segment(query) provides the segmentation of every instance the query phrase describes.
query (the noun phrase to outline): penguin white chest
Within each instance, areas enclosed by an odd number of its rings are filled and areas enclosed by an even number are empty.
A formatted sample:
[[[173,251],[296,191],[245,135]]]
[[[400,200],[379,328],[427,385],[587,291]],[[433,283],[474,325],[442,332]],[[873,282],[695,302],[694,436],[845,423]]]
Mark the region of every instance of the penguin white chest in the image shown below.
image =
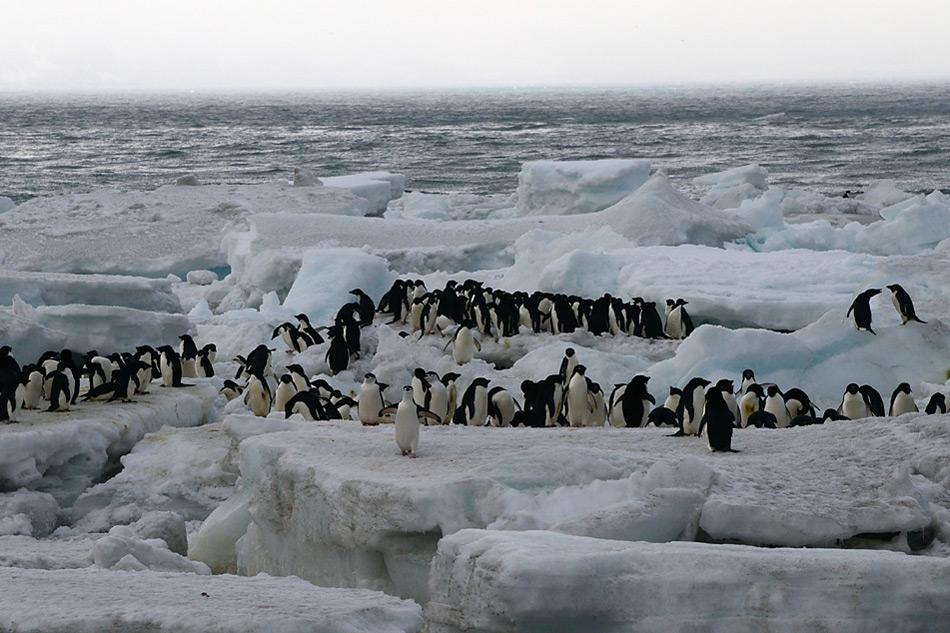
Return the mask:
[[[448,391],[442,383],[437,381],[432,381],[430,388],[430,401],[429,408],[431,412],[438,416],[445,423],[448,410]]]
[[[287,403],[296,393],[297,390],[292,381],[288,383],[281,382],[277,388],[274,401],[274,408],[279,411],[284,411]]]
[[[899,392],[894,399],[891,415],[893,416],[897,416],[912,412],[917,412],[918,410],[915,402],[907,393]]]
[[[780,395],[774,395],[766,398],[764,410],[774,416],[776,420],[776,426],[779,428],[784,428],[788,426],[790,422],[790,416],[784,400]]]
[[[869,417],[869,411],[863,397],[860,393],[855,394],[845,393],[842,403],[841,410],[842,415],[853,420]]]
[[[419,421],[415,403],[410,400],[404,399],[397,407],[395,423],[395,442],[404,455],[415,456],[418,445],[419,433]]]
[[[474,357],[475,349],[473,336],[469,328],[463,328],[456,336],[453,348],[453,358],[457,364],[465,364],[471,361]]]
[[[571,426],[585,426],[588,410],[588,392],[586,380],[584,376],[576,373],[571,379],[568,386],[567,403],[567,417]]]
[[[379,412],[384,408],[378,384],[373,383],[371,384],[364,384],[361,388],[358,398],[357,410],[359,419],[363,424],[379,424]]]

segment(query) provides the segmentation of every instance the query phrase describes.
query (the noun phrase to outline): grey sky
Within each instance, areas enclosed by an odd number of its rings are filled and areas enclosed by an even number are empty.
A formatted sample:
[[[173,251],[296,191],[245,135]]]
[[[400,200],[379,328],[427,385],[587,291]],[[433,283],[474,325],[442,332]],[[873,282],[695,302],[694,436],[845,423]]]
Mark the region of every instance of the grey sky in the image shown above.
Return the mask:
[[[0,90],[193,89],[294,89],[495,85],[615,84],[704,82],[849,81],[950,79],[950,2],[939,0],[717,0],[468,0],[281,0],[4,0],[0,9],[5,27],[0,32]]]

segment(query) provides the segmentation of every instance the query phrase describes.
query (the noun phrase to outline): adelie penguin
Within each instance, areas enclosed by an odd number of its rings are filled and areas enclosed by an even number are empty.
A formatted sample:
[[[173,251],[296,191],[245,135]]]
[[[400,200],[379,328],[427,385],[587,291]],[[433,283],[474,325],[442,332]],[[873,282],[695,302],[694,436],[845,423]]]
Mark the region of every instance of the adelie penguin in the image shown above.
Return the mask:
[[[850,318],[855,329],[867,331],[872,334],[876,334],[871,327],[872,319],[872,315],[870,305],[870,300],[875,296],[881,293],[881,289],[869,289],[860,293],[854,300],[849,308],[847,316]]]
[[[680,426],[680,421],[677,416],[677,412],[682,395],[682,391],[675,387],[670,387],[669,394],[664,402],[664,404],[653,409],[648,416],[648,421],[658,427],[663,425]]]
[[[189,334],[179,336],[180,346],[179,351],[182,369],[182,376],[187,377],[197,377],[196,365],[198,349],[193,339]]]
[[[386,385],[377,382],[376,376],[370,372],[365,375],[357,397],[357,406],[358,418],[363,425],[372,426],[378,425],[381,421],[380,413],[386,406],[381,393],[386,389]]]
[[[373,300],[362,290],[357,288],[350,291],[349,293],[357,297],[359,309],[358,307],[359,322],[364,327],[373,323],[376,308]]]
[[[243,399],[244,403],[256,417],[265,417],[270,413],[272,398],[270,388],[264,377],[257,374],[250,374],[247,385],[243,393]]]
[[[291,375],[286,373],[280,377],[274,396],[273,406],[276,411],[284,411],[288,401],[296,395],[298,391]]]
[[[837,410],[839,414],[851,420],[855,420],[869,417],[870,410],[863,394],[861,393],[860,388],[856,383],[850,383],[843,394],[842,399]]]
[[[911,394],[911,389],[909,384],[905,382],[899,384],[893,393],[890,401],[889,414],[892,418],[907,413],[918,412],[919,410]]]
[[[724,392],[718,384],[707,391],[705,400],[703,422],[704,429],[710,451],[729,452],[739,452],[731,448],[731,443],[735,419],[734,415],[723,397]]]
[[[429,384],[427,409],[442,419],[444,424],[448,419],[449,411],[449,393],[448,389],[435,372],[426,372],[426,380]]]
[[[914,321],[923,324],[927,323],[917,317],[914,305],[912,299],[902,286],[898,284],[892,284],[887,286],[891,293],[892,302],[900,317],[903,325],[911,321]]]
[[[939,414],[943,414],[947,413],[946,397],[941,393],[937,392],[932,395],[925,408],[925,413],[929,415]]]
[[[379,417],[395,414],[394,434],[396,443],[401,452],[402,456],[416,457],[417,453],[419,437],[420,417],[430,419],[436,424],[440,424],[441,420],[435,415],[418,407],[413,400],[411,386],[405,386],[403,390],[403,398],[397,406],[387,408],[379,412]]]
[[[645,426],[655,403],[655,398],[647,391],[648,376],[642,375],[635,375],[627,385],[621,384],[616,386],[610,397],[608,406],[610,426],[631,428]]]
[[[21,369],[19,364],[12,355],[12,350],[10,346],[5,345],[0,348],[0,421],[9,421],[16,404],[16,392],[20,381]]]
[[[675,339],[683,339],[689,336],[692,332],[694,328],[691,318],[685,308],[688,302],[681,298],[675,301],[671,300],[667,300],[667,305],[670,306],[667,316],[667,321],[664,332],[668,338]]]
[[[163,387],[185,387],[192,385],[182,384],[182,363],[180,355],[170,346],[166,345],[158,348],[159,355],[159,364]]]
[[[870,415],[876,417],[885,417],[885,410],[883,400],[879,392],[870,385],[865,384],[860,386],[859,389],[868,407]]]
[[[580,427],[587,426],[590,403],[590,395],[586,373],[586,366],[578,365],[568,383],[566,393],[564,397],[565,409],[565,415],[571,427]]]
[[[481,351],[481,345],[472,333],[472,322],[463,322],[456,330],[452,339],[444,346],[443,351],[446,351],[450,345],[453,347],[452,355],[455,362],[460,365],[470,362],[474,357],[476,350]]]
[[[49,406],[45,411],[52,412],[59,412],[68,411],[70,407],[72,395],[70,389],[70,382],[65,372],[61,370],[56,370],[47,374],[46,379],[50,386]]]
[[[218,391],[229,401],[233,400],[242,395],[243,387],[241,386],[233,380],[228,379],[224,381],[222,388]]]
[[[693,377],[682,390],[677,416],[680,422],[680,430],[672,436],[699,435],[702,412],[705,401],[705,389],[711,382],[701,377]]]
[[[455,412],[453,423],[470,426],[484,426],[488,415],[488,391],[489,379],[479,377],[474,379],[466,390],[458,407]]]
[[[330,371],[331,375],[335,375],[347,369],[350,359],[350,355],[347,343],[340,328],[336,326],[331,328],[330,337],[331,335],[330,344],[325,356],[325,361]]]
[[[566,348],[560,365],[559,374],[561,377],[563,385],[566,387],[571,377],[573,376],[574,370],[578,364],[575,350],[572,348]]]
[[[491,425],[497,427],[507,427],[512,425],[516,414],[520,409],[518,403],[508,391],[501,387],[493,387],[488,394],[488,413]]]

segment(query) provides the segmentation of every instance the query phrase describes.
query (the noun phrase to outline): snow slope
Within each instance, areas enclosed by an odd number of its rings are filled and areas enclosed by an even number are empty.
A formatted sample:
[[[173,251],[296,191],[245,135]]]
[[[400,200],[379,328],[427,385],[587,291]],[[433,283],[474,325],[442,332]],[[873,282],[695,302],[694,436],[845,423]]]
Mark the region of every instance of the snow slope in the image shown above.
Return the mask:
[[[242,490],[228,510],[249,518],[250,524],[237,545],[238,569],[245,573],[295,574],[321,585],[371,587],[426,602],[429,565],[439,538],[467,527],[516,530],[543,529],[625,540],[719,540],[771,546],[862,546],[858,535],[879,535],[881,545],[902,548],[925,546],[934,535],[930,526],[948,520],[950,468],[950,417],[910,416],[899,419],[869,420],[781,430],[748,429],[736,433],[733,444],[741,454],[710,454],[700,438],[670,438],[666,429],[516,429],[423,427],[418,460],[398,459],[391,427],[365,428],[352,423],[319,423],[300,431],[277,432],[250,438],[241,443]],[[222,543],[234,529],[234,522],[223,525]]]
[[[816,549],[766,549],[743,546],[690,543],[650,544],[595,539],[544,532],[509,532],[464,530],[442,540],[432,566],[431,600],[425,608],[429,633],[457,633],[474,630],[486,633],[522,633],[564,631],[615,632],[707,631],[728,633],[830,631],[854,633],[875,630],[919,632],[942,630],[950,621],[950,561],[894,553]]]
[[[170,633],[205,633],[209,631],[233,633],[382,633],[417,632],[422,626],[421,610],[418,605],[370,591],[345,589],[322,589],[298,579],[289,578],[217,576],[171,573],[110,571],[89,569],[50,571],[0,568],[0,584],[6,588],[0,600],[0,628],[25,633],[126,633],[130,631],[160,631]]]

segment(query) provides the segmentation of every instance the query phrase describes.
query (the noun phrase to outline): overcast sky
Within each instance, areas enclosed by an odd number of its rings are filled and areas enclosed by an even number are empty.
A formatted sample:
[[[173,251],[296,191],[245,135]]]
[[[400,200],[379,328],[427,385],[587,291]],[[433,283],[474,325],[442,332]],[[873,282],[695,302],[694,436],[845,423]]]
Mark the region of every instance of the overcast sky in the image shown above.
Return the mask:
[[[199,89],[292,89],[594,84],[650,84],[709,82],[841,81],[950,79],[950,0],[465,0],[3,0],[0,6],[0,90]]]

